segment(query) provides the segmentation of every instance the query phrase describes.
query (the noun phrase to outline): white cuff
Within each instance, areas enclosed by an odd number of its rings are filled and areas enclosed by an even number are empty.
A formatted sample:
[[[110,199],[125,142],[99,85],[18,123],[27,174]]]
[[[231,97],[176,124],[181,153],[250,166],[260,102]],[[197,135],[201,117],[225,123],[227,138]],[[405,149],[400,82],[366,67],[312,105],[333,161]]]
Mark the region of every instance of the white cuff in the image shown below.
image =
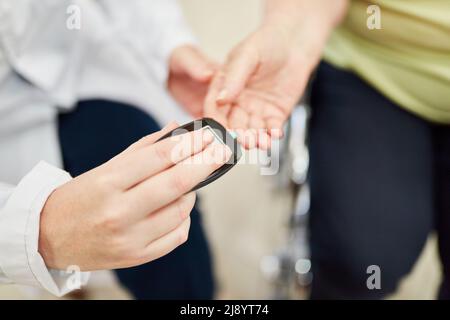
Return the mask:
[[[39,230],[40,222],[40,214],[45,203],[50,194],[58,187],[71,179],[69,173],[40,161],[20,182],[11,194],[4,207],[0,209],[0,268],[6,277],[13,282],[20,284],[41,287],[55,295],[61,296],[72,290],[77,288],[73,282],[74,276],[78,277],[81,286],[87,282],[90,273],[82,273],[74,275],[74,270],[62,271],[49,270],[46,266],[42,257],[38,251]]]

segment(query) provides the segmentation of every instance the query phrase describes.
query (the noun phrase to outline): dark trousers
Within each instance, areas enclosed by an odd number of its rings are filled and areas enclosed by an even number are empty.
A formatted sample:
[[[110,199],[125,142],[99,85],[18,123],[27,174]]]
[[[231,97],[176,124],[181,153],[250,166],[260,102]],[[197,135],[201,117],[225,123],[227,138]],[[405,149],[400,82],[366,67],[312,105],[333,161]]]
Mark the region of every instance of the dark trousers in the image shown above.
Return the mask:
[[[145,113],[131,106],[115,102],[95,100],[80,102],[73,112],[59,115],[59,135],[65,169],[74,176],[79,175],[102,164],[142,137],[155,131],[159,130],[157,123]],[[157,260],[141,266],[115,271],[121,283],[138,299],[212,299],[214,289],[210,253],[202,227],[199,213],[195,208],[191,216],[191,228],[188,242],[178,248],[168,255]]]
[[[440,291],[440,298],[450,298],[450,127],[432,124],[403,110],[352,73],[337,69],[323,62],[313,83],[311,97],[312,115],[310,133],[311,166],[310,171],[311,195],[311,249],[314,277],[311,298],[367,299],[381,298],[395,290],[401,278],[410,272],[422,250],[430,232],[436,229],[439,240],[439,250],[444,272],[444,278]],[[380,266],[381,290],[369,290],[366,285],[367,268],[372,265]]]

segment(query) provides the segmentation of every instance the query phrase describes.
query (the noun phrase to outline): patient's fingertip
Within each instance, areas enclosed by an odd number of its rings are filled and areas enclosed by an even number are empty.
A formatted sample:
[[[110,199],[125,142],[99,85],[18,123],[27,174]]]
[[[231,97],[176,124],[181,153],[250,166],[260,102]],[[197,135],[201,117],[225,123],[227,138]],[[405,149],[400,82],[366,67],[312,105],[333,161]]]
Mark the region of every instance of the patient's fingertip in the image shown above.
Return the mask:
[[[282,129],[280,128],[276,128],[278,129],[271,129],[270,128],[269,133],[272,138],[278,139],[281,139],[284,135],[284,133]]]

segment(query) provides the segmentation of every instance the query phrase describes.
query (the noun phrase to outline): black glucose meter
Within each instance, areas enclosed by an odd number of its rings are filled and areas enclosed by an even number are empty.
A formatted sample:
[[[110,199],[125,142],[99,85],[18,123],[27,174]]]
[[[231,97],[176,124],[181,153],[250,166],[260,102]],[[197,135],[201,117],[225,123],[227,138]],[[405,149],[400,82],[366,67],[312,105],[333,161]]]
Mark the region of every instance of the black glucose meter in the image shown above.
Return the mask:
[[[201,182],[192,189],[193,192],[213,182],[222,176],[234,167],[242,156],[241,148],[234,133],[227,131],[226,128],[216,121],[210,118],[203,118],[190,122],[171,131],[159,139],[158,141],[160,141],[170,137],[183,134],[187,132],[205,129],[210,130],[217,142],[228,146],[232,153],[230,159],[223,165],[208,176],[205,180]]]

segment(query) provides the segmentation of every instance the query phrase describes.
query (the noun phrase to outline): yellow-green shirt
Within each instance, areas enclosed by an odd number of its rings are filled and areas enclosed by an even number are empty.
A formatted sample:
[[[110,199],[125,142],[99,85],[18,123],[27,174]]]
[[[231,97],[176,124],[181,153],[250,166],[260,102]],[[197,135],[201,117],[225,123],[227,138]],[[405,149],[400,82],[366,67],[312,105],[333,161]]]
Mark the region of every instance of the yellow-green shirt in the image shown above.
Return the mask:
[[[406,109],[426,119],[436,122],[450,124],[450,0],[353,0],[350,5],[348,14],[342,25],[332,34],[324,55],[325,60],[336,66],[353,71],[394,102]],[[367,20],[372,16],[366,11],[370,5],[378,5],[381,11],[381,29],[370,30],[367,26]]]

